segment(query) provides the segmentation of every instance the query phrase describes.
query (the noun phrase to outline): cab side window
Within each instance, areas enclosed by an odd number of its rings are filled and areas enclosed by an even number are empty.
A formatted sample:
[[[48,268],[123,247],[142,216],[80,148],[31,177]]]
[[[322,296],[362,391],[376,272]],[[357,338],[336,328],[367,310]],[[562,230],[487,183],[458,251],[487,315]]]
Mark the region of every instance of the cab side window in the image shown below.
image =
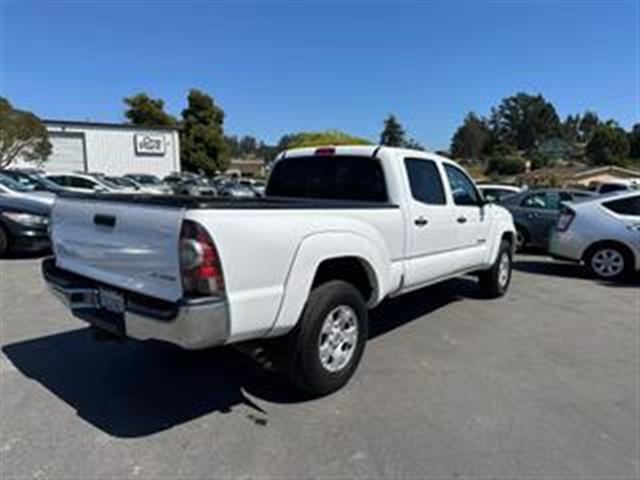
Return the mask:
[[[441,177],[435,162],[427,159],[405,158],[405,165],[411,189],[412,197],[419,202],[431,205],[445,205],[446,201]]]
[[[455,204],[461,206],[476,206],[480,205],[480,197],[472,181],[459,169],[446,163],[444,166],[452,193]]]

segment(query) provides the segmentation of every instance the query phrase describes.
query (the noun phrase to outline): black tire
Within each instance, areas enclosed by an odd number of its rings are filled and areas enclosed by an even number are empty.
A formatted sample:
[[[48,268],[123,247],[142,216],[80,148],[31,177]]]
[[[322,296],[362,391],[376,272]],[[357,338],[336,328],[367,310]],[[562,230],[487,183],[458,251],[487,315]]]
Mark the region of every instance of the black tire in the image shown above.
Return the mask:
[[[492,266],[479,274],[479,285],[484,295],[488,298],[497,298],[502,296],[507,292],[512,276],[512,245],[506,240],[502,240],[495,260]],[[506,278],[503,268],[508,268],[506,272]],[[506,267],[502,263],[507,262]]]
[[[520,226],[516,226],[516,230],[515,245],[515,252],[521,252],[526,249],[527,245],[529,242],[529,235],[526,229]]]
[[[590,247],[585,254],[584,261],[591,275],[603,280],[617,280],[624,277],[630,273],[633,262],[632,254],[622,245],[612,242],[604,242]],[[608,252],[611,256],[609,257],[610,265],[609,269],[599,264],[598,259],[606,258]]]
[[[10,244],[9,239],[9,237],[5,229],[1,224],[0,226],[0,257],[4,257],[7,253],[9,249]]]
[[[353,375],[361,359],[368,336],[368,314],[366,305],[359,291],[349,283],[333,279],[313,289],[297,326],[289,335],[287,343],[287,361],[289,368],[289,377],[296,386],[314,396],[322,396],[334,392],[346,384]],[[343,311],[338,309],[350,310],[354,313],[357,336],[348,361],[338,371],[331,371],[322,363],[320,349],[321,338],[327,339],[327,335],[321,332],[330,313]]]

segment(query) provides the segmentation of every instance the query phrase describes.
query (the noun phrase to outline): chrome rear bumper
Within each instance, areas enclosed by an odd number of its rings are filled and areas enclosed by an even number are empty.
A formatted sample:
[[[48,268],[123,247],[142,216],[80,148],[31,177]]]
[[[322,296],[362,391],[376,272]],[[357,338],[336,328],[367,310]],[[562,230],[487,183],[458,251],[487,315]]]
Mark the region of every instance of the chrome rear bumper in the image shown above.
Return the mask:
[[[141,340],[154,339],[172,343],[187,349],[199,349],[224,344],[229,336],[229,311],[227,302],[219,299],[201,299],[172,303],[116,289],[126,297],[125,308],[123,314],[114,314],[101,308],[99,300],[99,289],[112,287],[93,280],[56,267],[54,258],[46,258],[42,264],[43,276],[51,292],[77,317],[97,327],[115,334]]]

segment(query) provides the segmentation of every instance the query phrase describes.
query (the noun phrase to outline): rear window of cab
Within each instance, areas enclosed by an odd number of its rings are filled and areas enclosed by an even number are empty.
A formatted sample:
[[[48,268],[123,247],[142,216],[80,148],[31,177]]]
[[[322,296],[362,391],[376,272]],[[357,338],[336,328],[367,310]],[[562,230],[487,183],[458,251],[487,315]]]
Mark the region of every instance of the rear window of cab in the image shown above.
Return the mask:
[[[315,156],[286,158],[277,162],[270,176],[266,191],[267,196],[339,200],[351,200],[383,203],[388,201],[387,191],[383,169],[378,159],[364,156],[334,155],[319,155]]]

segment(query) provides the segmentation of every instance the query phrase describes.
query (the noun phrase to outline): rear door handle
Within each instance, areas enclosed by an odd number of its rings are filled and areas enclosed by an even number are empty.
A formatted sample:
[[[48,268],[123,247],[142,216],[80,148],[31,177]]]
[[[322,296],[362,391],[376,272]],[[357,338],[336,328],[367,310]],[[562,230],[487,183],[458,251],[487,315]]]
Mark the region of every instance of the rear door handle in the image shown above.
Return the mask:
[[[467,222],[467,218],[465,217],[458,217],[457,220],[458,223],[463,224]]]
[[[115,226],[116,222],[116,218],[115,216],[100,214],[96,214],[94,217],[94,224],[113,228]]]
[[[419,217],[414,220],[414,224],[419,227],[422,227],[427,225],[428,224],[428,220],[426,218],[422,217]]]

